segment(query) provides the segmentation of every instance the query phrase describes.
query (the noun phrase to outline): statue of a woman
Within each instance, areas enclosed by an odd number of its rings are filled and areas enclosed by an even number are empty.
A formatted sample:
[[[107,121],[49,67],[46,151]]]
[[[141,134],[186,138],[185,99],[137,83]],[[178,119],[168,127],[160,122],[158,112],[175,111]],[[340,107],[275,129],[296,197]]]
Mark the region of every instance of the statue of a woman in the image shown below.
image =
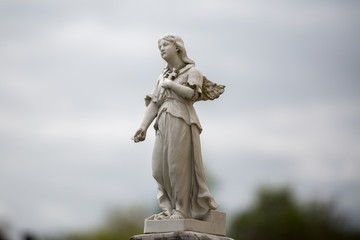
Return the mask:
[[[136,142],[145,140],[147,130],[152,121],[156,118],[154,126],[156,133],[156,138],[152,158],[152,166],[153,176],[158,184],[158,192],[157,196],[160,208],[164,211],[153,216],[153,220],[171,219],[184,219],[188,218],[203,219],[209,211],[218,208],[218,204],[211,195],[206,183],[201,153],[200,136],[202,129],[194,108],[193,103],[200,100],[212,100],[218,97],[224,90],[224,86],[216,84],[206,79],[195,66],[195,62],[187,56],[183,41],[178,35],[165,35],[157,42],[162,58],[168,63],[159,78],[152,94],[146,96],[145,101],[147,108],[141,125],[132,139]]]

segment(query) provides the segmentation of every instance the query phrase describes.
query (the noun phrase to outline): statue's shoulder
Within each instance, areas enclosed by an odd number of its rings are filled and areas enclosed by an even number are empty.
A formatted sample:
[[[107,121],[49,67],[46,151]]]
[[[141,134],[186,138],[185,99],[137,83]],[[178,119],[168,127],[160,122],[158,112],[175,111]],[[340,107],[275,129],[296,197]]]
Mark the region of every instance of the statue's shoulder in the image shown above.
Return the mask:
[[[203,76],[201,72],[198,68],[193,65],[191,66],[189,66],[188,71],[187,69],[186,73],[188,77],[188,81],[191,83],[196,84],[202,86]]]
[[[190,65],[192,66],[189,66],[188,74],[197,74],[202,75],[201,71],[194,65]]]
[[[157,78],[155,87],[156,89],[159,85],[159,84],[163,78],[164,77],[163,74],[159,74],[158,78]]]
[[[195,67],[195,64],[187,64],[187,65],[179,70],[178,75],[183,75],[181,74],[188,75],[192,75],[201,74],[201,73],[197,67]]]

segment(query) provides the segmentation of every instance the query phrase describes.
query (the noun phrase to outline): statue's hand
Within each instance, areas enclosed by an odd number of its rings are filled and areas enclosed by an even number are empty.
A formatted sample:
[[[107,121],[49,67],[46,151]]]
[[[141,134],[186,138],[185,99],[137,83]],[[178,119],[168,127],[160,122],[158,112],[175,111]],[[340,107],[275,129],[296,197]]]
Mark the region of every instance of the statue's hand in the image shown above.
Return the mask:
[[[134,135],[132,139],[132,141],[133,139],[135,143],[142,141],[144,141],[146,137],[146,130],[142,129],[144,128],[139,128]]]
[[[161,87],[166,88],[171,88],[171,86],[174,82],[173,81],[168,79],[164,79],[160,85]]]

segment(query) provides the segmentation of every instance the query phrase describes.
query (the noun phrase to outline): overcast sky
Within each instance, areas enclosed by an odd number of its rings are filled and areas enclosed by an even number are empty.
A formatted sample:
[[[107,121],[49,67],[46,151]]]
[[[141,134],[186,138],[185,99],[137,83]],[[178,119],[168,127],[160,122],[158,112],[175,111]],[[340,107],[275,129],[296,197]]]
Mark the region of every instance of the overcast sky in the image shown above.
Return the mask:
[[[165,1],[93,1],[1,0],[0,5],[0,221],[6,221],[17,231],[57,232],[89,227],[100,222],[105,211],[112,207],[136,204],[154,208],[156,204],[156,184],[151,175],[151,156],[155,130],[149,128],[147,141],[135,145],[130,139],[139,126],[145,109],[144,96],[151,91],[165,64],[158,53],[157,40],[166,33],[174,33],[182,36],[189,56],[208,79],[227,86],[225,92],[217,101],[196,103],[195,107],[204,130],[201,136],[204,161],[210,178],[216,182],[211,191],[223,210],[229,214],[242,209],[249,204],[257,187],[262,184],[291,185],[301,199],[335,200],[339,208],[356,224],[360,225],[360,14],[360,1],[346,1],[279,1]]]

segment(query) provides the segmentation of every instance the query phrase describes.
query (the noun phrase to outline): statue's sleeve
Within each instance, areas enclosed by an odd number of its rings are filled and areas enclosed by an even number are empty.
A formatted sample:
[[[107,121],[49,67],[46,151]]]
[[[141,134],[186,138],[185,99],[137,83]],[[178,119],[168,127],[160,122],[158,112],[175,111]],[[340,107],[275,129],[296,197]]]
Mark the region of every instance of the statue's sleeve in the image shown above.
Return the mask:
[[[203,76],[199,70],[197,68],[193,67],[189,70],[188,74],[187,85],[193,89],[195,90],[194,96],[192,100],[195,101],[202,95],[203,77]]]
[[[159,79],[158,79],[154,89],[152,93],[147,95],[146,96],[144,100],[145,100],[145,106],[148,106],[150,103],[152,101],[156,103],[158,102],[159,90],[159,86],[160,76]]]

